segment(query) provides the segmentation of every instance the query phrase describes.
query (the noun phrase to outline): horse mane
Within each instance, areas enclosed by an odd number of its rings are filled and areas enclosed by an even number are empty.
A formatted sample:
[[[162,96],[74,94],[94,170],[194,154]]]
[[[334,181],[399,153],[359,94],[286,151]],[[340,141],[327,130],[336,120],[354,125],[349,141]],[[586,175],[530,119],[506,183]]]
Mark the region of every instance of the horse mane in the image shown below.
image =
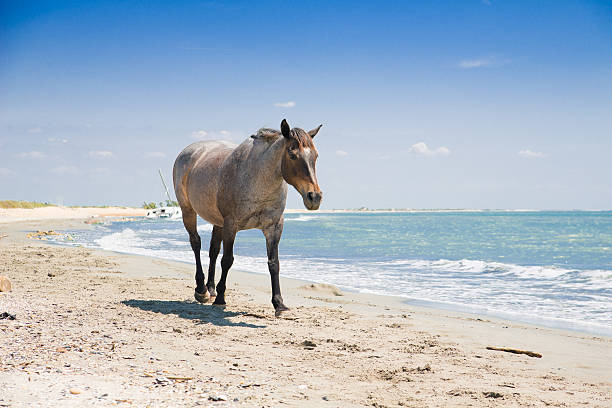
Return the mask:
[[[282,134],[279,130],[268,128],[260,128],[251,138],[255,139],[259,139],[265,141],[274,141],[278,139]],[[293,139],[297,140],[300,145],[304,147],[310,147],[312,144],[312,139],[307,132],[299,128],[293,128],[290,134]]]
[[[269,128],[260,128],[255,134],[250,137],[254,139],[259,139],[269,141],[276,140],[281,134],[281,132],[277,130]]]

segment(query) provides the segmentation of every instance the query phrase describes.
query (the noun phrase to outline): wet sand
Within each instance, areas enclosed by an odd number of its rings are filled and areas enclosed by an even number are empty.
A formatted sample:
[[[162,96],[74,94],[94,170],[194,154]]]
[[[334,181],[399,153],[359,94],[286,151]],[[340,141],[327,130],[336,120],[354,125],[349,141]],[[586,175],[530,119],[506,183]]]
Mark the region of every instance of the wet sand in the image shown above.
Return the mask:
[[[83,228],[83,220],[49,219],[13,222],[0,213],[0,274],[12,280],[12,292],[0,293],[0,312],[14,314],[16,320],[0,319],[0,406],[249,406],[394,407],[503,406],[612,407],[612,338],[538,327],[474,315],[408,306],[398,298],[344,292],[329,286],[288,279],[282,279],[283,296],[291,312],[276,319],[270,301],[269,276],[230,270],[225,308],[196,303],[193,298],[193,265],[151,258],[78,248],[59,247],[25,237],[29,231]],[[490,350],[486,346],[505,347],[541,353],[543,358]]]

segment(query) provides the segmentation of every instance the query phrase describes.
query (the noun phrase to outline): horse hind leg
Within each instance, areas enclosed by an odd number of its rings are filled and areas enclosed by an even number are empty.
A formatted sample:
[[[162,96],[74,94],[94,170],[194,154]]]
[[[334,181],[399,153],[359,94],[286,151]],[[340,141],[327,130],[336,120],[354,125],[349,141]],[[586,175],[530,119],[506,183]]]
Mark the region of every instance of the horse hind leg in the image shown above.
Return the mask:
[[[209,258],[208,277],[207,281],[206,286],[211,297],[216,297],[215,282],[215,273],[216,261],[221,247],[223,228],[215,225],[213,228],[211,236],[209,254]]]
[[[231,220],[224,220],[224,225],[222,233],[223,245],[223,255],[221,261],[222,272],[221,277],[216,287],[217,295],[213,304],[216,305],[224,305],[226,304],[224,295],[226,290],[226,281],[228,273],[234,261],[233,252],[233,247],[236,234],[236,231]]]
[[[205,304],[209,298],[209,294],[205,287],[203,270],[201,264],[200,252],[201,248],[201,240],[197,230],[197,215],[193,209],[188,209],[182,208],[183,223],[189,235],[190,244],[195,256],[196,266],[196,272],[195,276],[196,286],[194,296],[197,301]]]

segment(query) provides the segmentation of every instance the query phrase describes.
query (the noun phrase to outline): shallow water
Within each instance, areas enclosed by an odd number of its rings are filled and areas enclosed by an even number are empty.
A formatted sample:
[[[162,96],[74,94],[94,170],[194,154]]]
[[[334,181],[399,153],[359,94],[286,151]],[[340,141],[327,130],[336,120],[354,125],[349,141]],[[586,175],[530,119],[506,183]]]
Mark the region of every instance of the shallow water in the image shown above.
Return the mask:
[[[410,303],[483,314],[549,326],[612,335],[612,212],[486,212],[357,213],[307,214],[286,214],[284,231],[280,246],[281,276],[334,284],[344,289],[404,297]],[[87,230],[69,232],[75,240],[63,243],[194,263],[186,232],[180,221],[160,220],[142,220],[130,222],[117,222]],[[235,245],[235,269],[267,274],[265,240],[259,230],[239,232]],[[199,228],[204,248],[210,237],[211,225],[199,219]]]

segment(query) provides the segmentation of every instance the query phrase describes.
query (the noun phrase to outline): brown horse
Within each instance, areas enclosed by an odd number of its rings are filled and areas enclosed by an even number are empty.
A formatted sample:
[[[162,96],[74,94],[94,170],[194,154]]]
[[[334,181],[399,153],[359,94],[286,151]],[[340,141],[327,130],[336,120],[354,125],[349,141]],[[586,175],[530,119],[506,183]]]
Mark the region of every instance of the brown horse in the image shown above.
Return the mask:
[[[310,210],[318,210],[322,196],[316,177],[315,166],[318,154],[312,140],[322,125],[308,132],[298,128],[291,129],[286,120],[282,120],[280,132],[272,129],[261,129],[238,146],[222,141],[202,141],[191,144],[179,154],[174,164],[173,179],[177,199],[182,210],[183,222],[189,236],[196,263],[196,279],[195,298],[202,303],[215,296],[214,305],[225,305],[226,278],[233,261],[233,245],[237,231],[255,228],[262,230],[266,240],[268,263],[272,286],[272,301],[276,316],[288,309],[284,304],[280,291],[278,249],[283,227],[283,213],[286,205],[287,183],[291,184],[302,196],[305,207]],[[201,241],[197,230],[197,214],[214,225],[210,242],[208,278],[205,286],[200,258]],[[223,241],[223,255],[221,260],[222,274],[215,291],[215,264],[220,249]]]

